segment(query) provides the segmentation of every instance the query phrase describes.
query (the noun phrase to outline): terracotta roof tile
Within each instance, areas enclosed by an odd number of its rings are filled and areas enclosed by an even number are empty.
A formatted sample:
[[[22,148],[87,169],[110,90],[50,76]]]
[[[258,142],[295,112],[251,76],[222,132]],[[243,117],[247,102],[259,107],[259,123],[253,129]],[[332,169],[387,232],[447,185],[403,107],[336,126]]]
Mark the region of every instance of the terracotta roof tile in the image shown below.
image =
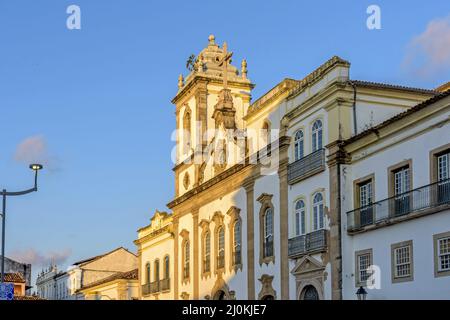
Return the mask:
[[[124,272],[119,272],[100,280],[92,283],[79,289],[78,292],[82,291],[86,289],[90,288],[103,284],[116,280],[138,280],[138,269],[135,269],[130,271]]]
[[[13,283],[24,283],[26,282],[22,274],[20,273],[5,273],[4,277],[4,281],[6,282]]]
[[[408,91],[427,94],[438,94],[439,92],[433,89],[416,88],[399,85],[382,83],[366,81],[358,80],[351,80],[356,86],[363,87],[377,88],[384,89],[390,89],[397,90]]]

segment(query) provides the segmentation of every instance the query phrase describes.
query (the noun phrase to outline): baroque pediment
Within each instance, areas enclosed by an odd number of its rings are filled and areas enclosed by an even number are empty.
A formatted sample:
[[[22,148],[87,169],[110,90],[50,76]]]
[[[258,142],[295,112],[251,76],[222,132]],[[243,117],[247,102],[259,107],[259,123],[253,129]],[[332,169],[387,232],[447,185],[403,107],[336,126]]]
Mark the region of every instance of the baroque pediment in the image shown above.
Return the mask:
[[[322,271],[326,268],[325,267],[321,262],[314,258],[310,256],[307,255],[298,260],[295,266],[291,271],[291,273],[295,275],[313,272],[318,271]]]

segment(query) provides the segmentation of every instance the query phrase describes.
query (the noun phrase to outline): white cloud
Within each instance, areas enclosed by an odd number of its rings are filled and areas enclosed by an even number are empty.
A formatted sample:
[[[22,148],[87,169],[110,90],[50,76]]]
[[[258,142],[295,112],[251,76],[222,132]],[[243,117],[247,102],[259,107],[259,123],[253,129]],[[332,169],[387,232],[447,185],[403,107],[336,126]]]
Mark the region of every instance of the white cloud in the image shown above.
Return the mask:
[[[34,266],[46,266],[53,262],[55,264],[59,265],[64,263],[72,253],[72,249],[66,249],[59,251],[51,251],[43,253],[38,251],[33,248],[22,250],[17,250],[12,252],[8,255],[10,258],[19,262],[32,264]]]
[[[408,45],[407,52],[402,66],[408,71],[418,76],[425,77],[431,77],[442,72],[447,72],[450,67],[450,15],[444,18],[438,18],[429,22],[425,31],[413,38]]]
[[[46,138],[42,135],[37,135],[29,137],[24,140],[17,146],[14,158],[17,162],[24,163],[24,164],[39,163],[43,164],[45,167],[51,171],[56,171],[59,167],[59,162],[57,158],[50,155],[48,150]]]

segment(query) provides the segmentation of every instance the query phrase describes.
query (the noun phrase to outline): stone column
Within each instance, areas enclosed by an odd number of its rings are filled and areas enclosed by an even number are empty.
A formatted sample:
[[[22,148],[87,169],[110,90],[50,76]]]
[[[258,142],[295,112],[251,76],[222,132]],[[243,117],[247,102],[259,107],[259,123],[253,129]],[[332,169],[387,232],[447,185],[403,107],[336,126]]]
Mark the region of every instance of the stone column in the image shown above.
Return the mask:
[[[247,229],[247,274],[248,300],[255,300],[255,271],[254,267],[255,263],[254,244],[254,179],[249,177],[244,183],[244,187],[246,191],[247,204],[246,213],[247,221],[246,219]]]
[[[330,234],[328,247],[331,267],[331,276],[332,298],[334,300],[342,300],[342,263],[341,230],[341,184],[340,168],[342,164],[348,163],[348,158],[344,151],[340,148],[341,142],[338,140],[326,146],[329,152],[327,163],[329,167],[330,205],[329,211],[330,225]]]
[[[142,299],[142,279],[146,278],[143,276],[142,259],[142,253],[141,244],[138,244],[138,252],[137,250],[138,258],[138,295],[139,299]]]
[[[180,114],[179,105],[178,107],[177,105],[175,115],[176,113],[176,127],[177,131],[176,140],[176,164],[178,164],[179,160],[179,154],[181,146],[179,145],[180,141],[180,136],[179,138],[181,128],[180,127]],[[179,195],[179,170],[174,170],[175,176],[175,197],[176,199]]]
[[[178,217],[174,217],[173,220],[174,243],[174,259],[173,257],[174,263],[174,296],[174,300],[178,300],[179,294],[178,296],[179,275],[178,256],[179,258],[178,248],[179,250],[179,233],[178,229],[179,225]]]
[[[193,297],[194,301],[199,299],[199,237],[198,232],[199,234],[198,208],[192,210],[193,222],[193,247],[194,251],[193,254],[194,258],[193,265],[193,283],[194,281]]]
[[[290,140],[289,137],[280,137],[279,154],[279,167],[278,171],[279,181],[280,211],[280,263],[281,294],[281,300],[289,300],[289,269],[288,246],[288,181],[287,177],[288,173],[288,149]]]

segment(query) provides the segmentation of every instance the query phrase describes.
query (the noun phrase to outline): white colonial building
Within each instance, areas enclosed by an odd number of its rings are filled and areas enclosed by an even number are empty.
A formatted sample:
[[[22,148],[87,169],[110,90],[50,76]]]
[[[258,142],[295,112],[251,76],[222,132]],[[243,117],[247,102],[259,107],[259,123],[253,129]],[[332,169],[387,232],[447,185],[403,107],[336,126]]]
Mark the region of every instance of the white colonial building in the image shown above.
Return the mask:
[[[36,281],[37,293],[39,297],[48,300],[65,300],[71,298],[71,292],[70,283],[67,272],[59,271],[57,266],[52,264],[49,268],[43,270],[39,273]]]
[[[301,80],[285,79],[251,104],[251,91],[254,86],[247,77],[247,61],[242,61],[240,71],[230,63],[231,54],[226,47],[217,45],[214,36],[210,36],[208,46],[200,52],[186,80],[180,75],[177,94],[172,100],[176,108],[176,149],[174,153],[175,197],[167,204],[172,213],[156,212],[149,226],[139,229],[137,241],[139,262],[140,296],[144,299],[330,299],[355,298],[355,284],[347,292],[349,270],[342,271],[354,254],[348,256],[349,235],[343,222],[344,210],[350,210],[343,199],[347,189],[341,189],[342,171],[354,163],[342,148],[343,141],[353,141],[368,129],[376,128],[387,120],[436,95],[437,91],[374,83],[350,79],[350,63],[335,56]]]
[[[367,287],[368,299],[450,299],[450,275],[450,91],[446,91],[390,119],[343,142],[340,146],[340,150],[345,156],[341,170],[342,227],[343,267],[343,298],[348,299],[355,298],[355,291],[361,286]]]
[[[120,247],[109,252],[73,263],[66,271],[58,271],[57,265],[53,265],[39,274],[36,281],[37,289],[39,297],[49,300],[84,300],[87,293],[91,299],[95,294],[94,289],[100,292],[103,290],[105,285],[114,285],[114,295],[109,292],[108,293],[115,297],[122,297],[137,298],[137,283],[133,282],[135,274],[137,279],[137,256],[123,247]],[[117,283],[120,279],[125,281],[126,285],[121,284],[117,289]]]

